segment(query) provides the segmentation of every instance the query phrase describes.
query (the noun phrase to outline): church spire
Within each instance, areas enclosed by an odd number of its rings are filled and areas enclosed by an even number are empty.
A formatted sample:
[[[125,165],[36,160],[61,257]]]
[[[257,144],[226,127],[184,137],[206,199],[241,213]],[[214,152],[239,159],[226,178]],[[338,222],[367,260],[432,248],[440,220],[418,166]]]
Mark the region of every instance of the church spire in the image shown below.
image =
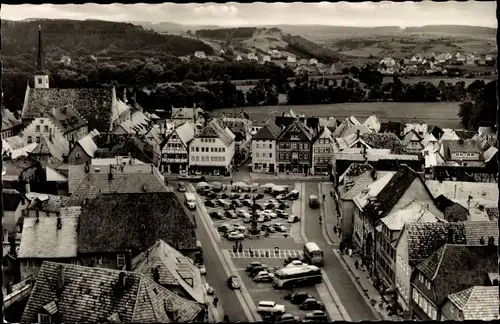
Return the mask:
[[[34,83],[35,89],[48,89],[49,87],[49,76],[42,70],[44,69],[43,62],[42,38],[41,26],[42,25],[39,25],[38,36],[38,42],[37,65],[37,71],[34,76]]]
[[[37,65],[37,69],[38,71],[42,71],[43,69],[43,60],[42,41],[42,36],[41,25],[39,25],[38,28],[38,46]]]

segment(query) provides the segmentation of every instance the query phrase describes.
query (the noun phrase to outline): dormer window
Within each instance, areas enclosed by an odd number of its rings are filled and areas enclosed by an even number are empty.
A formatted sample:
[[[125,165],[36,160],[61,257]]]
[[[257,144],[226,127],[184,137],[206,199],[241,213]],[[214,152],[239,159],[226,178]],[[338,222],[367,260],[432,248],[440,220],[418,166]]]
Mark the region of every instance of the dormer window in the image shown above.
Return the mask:
[[[42,84],[42,79],[41,78],[37,78],[37,82],[38,84]]]
[[[38,323],[51,323],[51,316],[47,314],[38,314]]]

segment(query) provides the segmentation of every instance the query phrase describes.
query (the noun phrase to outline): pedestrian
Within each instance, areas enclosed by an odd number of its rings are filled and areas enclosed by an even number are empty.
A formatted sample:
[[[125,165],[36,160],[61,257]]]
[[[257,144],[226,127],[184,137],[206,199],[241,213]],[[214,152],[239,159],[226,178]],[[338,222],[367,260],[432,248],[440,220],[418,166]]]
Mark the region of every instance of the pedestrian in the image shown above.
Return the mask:
[[[354,264],[356,269],[358,269],[359,265],[358,259],[357,261],[356,259]]]
[[[333,229],[334,233],[337,234],[337,225],[335,225]]]
[[[351,258],[352,254],[352,250],[350,247],[348,250],[348,254]]]
[[[229,322],[229,318],[227,314],[223,316],[225,317],[223,318],[224,320],[224,322]]]
[[[231,186],[233,186],[233,180],[231,180],[230,183]]]
[[[324,193],[322,197],[323,199],[323,203],[325,201],[326,195]]]
[[[218,301],[219,301],[217,297],[216,296],[213,300],[213,306],[216,307],[217,307],[218,303]]]
[[[339,226],[338,231],[338,236],[340,239],[341,235],[341,229]]]

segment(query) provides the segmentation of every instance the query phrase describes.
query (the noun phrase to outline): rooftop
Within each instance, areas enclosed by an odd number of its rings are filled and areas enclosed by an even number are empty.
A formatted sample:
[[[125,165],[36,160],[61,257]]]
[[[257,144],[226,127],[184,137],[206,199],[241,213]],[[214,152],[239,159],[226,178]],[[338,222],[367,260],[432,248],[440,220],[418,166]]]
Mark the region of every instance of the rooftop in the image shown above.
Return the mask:
[[[395,174],[395,172],[389,171],[375,171],[375,179],[372,175],[373,170],[366,170],[360,175],[353,179],[349,177],[351,179],[344,181],[346,182],[344,186],[346,191],[341,198],[344,200],[353,200],[357,196],[366,191],[371,189],[370,185],[374,183],[379,179],[388,177],[388,178]]]
[[[2,193],[3,201],[3,207],[4,211],[14,211],[16,210],[23,199],[23,197],[20,192],[14,189],[3,189]]]
[[[132,164],[134,165],[108,166],[90,166],[89,173],[85,174],[85,165],[74,166],[70,166],[69,171],[69,189],[74,188],[73,193],[67,203],[68,206],[75,205],[81,205],[85,198],[92,199],[100,194],[117,193],[160,193],[170,191],[170,189],[166,186],[164,178],[152,164],[144,164],[140,165]],[[112,179],[109,178],[111,168]],[[82,180],[78,183],[79,178]]]
[[[371,148],[376,149],[389,149],[392,154],[404,154],[405,150],[403,145],[401,141],[395,134],[391,133],[366,133],[361,135],[361,139],[363,139]]]
[[[79,247],[79,253],[112,252],[122,252],[130,248],[135,254],[145,251],[159,239],[163,240],[176,249],[196,249],[196,243],[195,226],[176,195],[170,192],[151,193],[128,193],[103,194],[89,201],[87,205],[83,206],[80,218]]]
[[[499,295],[497,286],[475,286],[459,292],[451,294],[447,297],[456,307],[462,311],[463,316],[463,320],[498,320],[498,315]]]
[[[78,143],[82,148],[88,156],[93,157],[98,148],[95,142],[94,141],[94,137],[100,134],[97,130],[96,130],[94,130],[88,134],[84,137],[79,140]]]
[[[163,286],[179,286],[183,288],[185,292],[189,294],[191,298],[201,304],[205,304],[205,295],[200,270],[194,265],[192,260],[186,257],[166,243],[162,240],[159,240],[146,251],[138,255],[132,261],[132,271],[140,273],[151,279],[155,279],[153,274],[156,268],[159,274],[158,283]]]
[[[256,134],[251,138],[254,140],[274,140],[278,139],[278,138],[281,133],[281,129],[271,120],[270,120],[266,122],[266,123],[262,128],[258,130]]]
[[[41,211],[53,213],[59,213],[61,208],[65,206],[68,201],[70,197],[66,196],[61,196],[49,194],[41,194],[32,192],[27,195],[33,198],[28,206],[28,210],[35,210],[37,209]]]
[[[380,220],[392,231],[401,231],[405,223],[410,222],[424,222],[429,223],[434,222],[438,222],[439,218],[430,212],[427,208],[424,202],[417,201],[413,201],[403,208],[395,212],[391,213],[387,216]]]
[[[73,110],[72,104],[65,106],[58,106],[54,109],[48,112],[51,116],[56,125],[59,127],[64,135],[69,133],[75,130],[77,130],[87,125],[87,121],[74,109]]]
[[[19,125],[22,123],[21,119],[17,118],[16,117],[11,111],[5,108],[2,108],[1,110],[2,124],[1,129],[2,131],[9,130]]]
[[[152,280],[139,273],[119,271],[101,268],[87,267],[45,261],[41,268],[22,318],[21,323],[38,323],[38,313],[58,314],[62,323],[92,322],[153,323],[188,322],[195,320],[203,310],[202,306],[179,296],[167,289],[157,284]],[[63,288],[58,288],[60,284]]]
[[[196,137],[203,138],[219,138],[224,144],[228,146],[233,142],[234,138],[234,134],[228,129],[221,126],[216,119],[212,119],[201,131]]]

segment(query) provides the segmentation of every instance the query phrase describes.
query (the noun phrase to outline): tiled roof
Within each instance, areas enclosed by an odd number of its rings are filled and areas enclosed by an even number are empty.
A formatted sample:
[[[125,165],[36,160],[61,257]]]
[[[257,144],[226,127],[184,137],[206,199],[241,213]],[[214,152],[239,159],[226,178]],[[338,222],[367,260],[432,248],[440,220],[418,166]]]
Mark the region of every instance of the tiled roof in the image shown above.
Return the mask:
[[[14,149],[10,149],[10,147],[7,147],[3,146],[2,149],[2,154],[6,151],[8,152],[8,156],[12,159],[15,159],[22,156],[28,156],[38,145],[38,143],[34,142],[22,147]],[[4,146],[7,143],[3,142]]]
[[[404,154],[405,150],[400,140],[395,134],[391,133],[364,133],[366,134],[361,134],[361,138],[373,149],[390,149],[392,154]]]
[[[202,108],[172,108],[172,119],[193,119],[194,117],[194,112],[196,111],[197,116],[199,116],[204,112]]]
[[[118,156],[127,156],[128,154],[147,163],[154,163],[157,157],[157,153],[153,151],[153,147],[142,138],[140,138],[136,135],[121,135],[113,134],[112,139],[113,138],[111,145],[105,144],[99,145],[99,141],[106,137],[105,133],[103,136],[98,136],[93,139],[98,145],[99,148],[96,153],[96,156],[100,158],[114,158]]]
[[[463,143],[458,140],[454,141],[450,140],[451,141],[443,141],[443,145],[444,144],[446,143],[450,152],[468,152],[479,153],[480,151],[479,146],[477,141],[473,140],[463,140]]]
[[[65,135],[75,130],[77,130],[87,125],[86,120],[74,109],[69,105],[64,107],[60,106],[55,107],[55,109],[48,112],[57,126],[58,126],[64,135]]]
[[[471,196],[471,204],[476,203],[482,204],[488,207],[491,207],[498,204],[498,187],[496,183],[471,182],[457,181],[449,181],[427,180],[425,182],[434,198],[441,194],[450,199],[456,201],[467,208],[467,201]]]
[[[363,123],[363,125],[375,132],[379,132],[381,127],[381,125],[376,116],[374,115],[370,115]]]
[[[132,260],[132,271],[141,273],[147,277],[154,280],[154,272],[157,268],[159,276],[158,283],[164,286],[179,286],[187,292],[191,298],[201,304],[205,304],[205,295],[200,270],[194,265],[192,260],[186,257],[166,243],[162,240],[159,240],[146,251],[141,253]]]
[[[233,140],[232,136],[228,133],[227,129],[225,129],[220,125],[216,119],[212,119],[201,131],[196,137],[203,138],[219,138],[225,145],[229,145],[231,144]]]
[[[58,223],[58,217],[50,216],[46,217],[25,217],[23,227],[22,236],[19,254],[19,258],[43,258],[47,259],[58,258],[72,258],[77,257],[78,234],[77,232],[80,207],[70,207],[61,214],[60,220],[61,224],[61,229],[57,229]]]
[[[45,313],[43,307],[55,301],[62,323],[101,323],[117,321],[124,323],[156,323],[187,322],[194,321],[203,309],[198,303],[187,300],[140,274],[136,273],[50,262],[45,261],[41,268],[22,318],[21,323],[26,324],[38,322],[38,313]],[[63,288],[58,290],[59,272],[63,272]],[[123,276],[125,285],[121,285],[121,276]]]
[[[66,196],[62,196],[47,194],[38,194],[33,192],[29,195],[40,195],[44,197],[42,202],[39,197],[32,200],[28,206],[28,210],[34,210],[38,208],[41,211],[56,213],[59,213],[60,209],[65,206],[68,201],[70,197]]]
[[[468,245],[450,244],[445,244],[426,260],[415,267],[420,271],[428,278],[433,281],[436,304],[440,304],[448,295],[459,292],[472,286],[481,286],[488,283],[488,273],[498,271],[498,266],[497,247]]]
[[[372,170],[367,170],[360,175],[356,178],[352,180],[352,184],[350,185],[347,183],[344,185],[347,191],[340,197],[344,200],[353,200],[356,196],[360,194],[365,190],[369,190],[370,185],[375,182],[379,179],[389,175],[389,174],[393,174],[396,172],[388,171],[376,171],[376,177],[374,180],[372,177]]]
[[[473,136],[477,134],[477,133],[473,131],[463,130],[455,130],[456,135],[460,138],[465,140],[473,138]]]
[[[373,166],[369,164],[365,163],[353,163],[349,165],[349,166],[346,170],[339,178],[339,182],[340,182],[345,179],[349,178],[353,178],[357,177],[362,174],[366,171],[369,170],[373,170]]]
[[[437,222],[440,220],[428,210],[424,202],[413,201],[403,208],[381,219],[381,220],[390,230],[395,231],[400,231],[403,227],[405,223],[410,222],[419,222],[426,223]]]
[[[415,130],[412,129],[405,135],[402,141],[402,145],[406,147],[406,146],[412,142],[416,141],[421,142],[422,140],[422,139]],[[421,147],[422,148],[423,148],[422,144]]]
[[[447,297],[456,307],[462,311],[464,321],[465,320],[498,320],[499,314],[498,315],[499,295],[499,291],[497,286],[475,286],[465,290],[451,294]]]
[[[398,122],[386,122],[388,123],[383,122],[382,124],[381,122],[381,128],[379,132],[383,132],[383,133],[387,132],[397,134],[395,135],[399,135],[403,130],[403,126],[402,123]]]
[[[485,207],[485,210],[488,216],[491,221],[500,219],[499,218],[499,211],[498,207]]]
[[[443,132],[440,138],[439,139],[440,142],[446,141],[448,140],[457,141],[460,139],[453,129],[450,129],[446,128],[441,130]],[[434,132],[433,134],[435,135]]]
[[[18,176],[22,173],[21,172],[29,168],[39,165],[39,162],[30,157],[23,156],[17,157],[19,158],[3,161],[3,166],[5,169],[7,175],[13,175]]]
[[[300,120],[296,119],[282,131],[278,139],[281,138],[287,133],[295,127],[303,133],[306,137],[308,141],[312,141],[314,135],[313,131],[302,122]]]
[[[270,120],[266,122],[266,123],[252,138],[252,139],[257,140],[274,140],[278,139],[278,138],[281,133],[281,129],[271,120]]]
[[[485,162],[489,162],[493,157],[495,157],[498,151],[497,147],[491,146],[483,153]]]
[[[376,195],[376,199],[365,207],[365,211],[373,220],[382,218],[386,216],[409,188],[413,181],[418,179],[423,182],[416,172],[407,166],[403,164],[394,175],[390,179],[380,192]]]
[[[186,145],[194,138],[195,134],[195,127],[196,127],[193,123],[187,122],[186,122],[181,125],[175,128],[175,132],[182,142]]]
[[[98,88],[94,89],[90,88],[64,89],[53,88],[49,89],[29,89],[28,97],[22,112],[23,118],[34,118],[41,117],[42,113],[48,114],[53,107],[67,107],[72,106],[88,123],[89,129],[97,129],[100,131],[108,131],[111,117],[113,90],[112,88]]]
[[[325,127],[329,129],[330,131],[334,132],[337,127],[337,119],[336,121],[335,117],[330,117],[326,118],[320,117],[319,119],[319,123],[320,127]]]
[[[36,147],[28,154],[36,156],[40,155],[52,157],[62,162],[63,158],[69,151],[69,147],[64,143],[60,143],[54,138],[41,137],[40,141]]]
[[[422,147],[427,147],[429,143],[437,143],[438,141],[434,136],[432,133],[429,133],[422,139],[421,144],[424,146]]]
[[[93,139],[96,136],[100,133],[96,130],[91,131],[89,134],[82,138],[78,141],[79,144],[86,153],[88,156],[93,157],[98,148],[96,144]]]
[[[137,111],[132,114],[130,118],[123,121],[120,125],[128,134],[145,134],[149,129],[151,120],[141,111]]]
[[[145,251],[158,240],[161,239],[177,249],[196,249],[195,227],[176,195],[171,192],[156,193],[104,194],[90,200],[88,205],[83,206],[80,218],[79,243],[79,253],[110,252],[117,252],[129,249],[137,253]]]
[[[352,134],[357,134],[358,130],[362,136],[364,134],[370,133],[373,131],[366,126],[362,125],[352,125],[354,126],[350,126],[344,129],[341,134],[340,137],[344,137],[348,136]]]
[[[4,141],[13,149],[18,149],[23,147],[24,143],[23,139],[22,137],[17,135],[18,136],[14,136],[6,138],[2,141]]]
[[[14,189],[4,189],[2,190],[3,202],[3,207],[4,211],[15,211],[18,207],[23,198],[20,192]]]
[[[144,164],[142,165],[129,165],[123,166],[123,172],[121,167],[113,166],[112,172],[113,174],[113,179],[109,181],[109,174],[110,166],[105,166],[99,167],[91,166],[89,173],[85,175],[85,166],[79,166],[81,169],[70,167],[70,172],[69,181],[77,182],[82,169],[84,177],[74,190],[73,193],[67,203],[68,206],[77,205],[81,205],[85,198],[92,199],[100,194],[117,193],[163,193],[169,191],[165,184],[164,178],[152,164]]]
[[[493,236],[497,239],[499,236],[498,222],[494,221],[472,221],[468,222],[463,222],[467,244],[470,245],[481,245],[481,239],[482,237],[486,245],[489,236]]]
[[[389,183],[396,173],[397,172],[386,172],[381,177],[377,177],[376,181],[368,185],[368,187],[359,194],[353,198],[356,204],[363,208],[367,206],[373,198],[377,196],[385,187]]]

